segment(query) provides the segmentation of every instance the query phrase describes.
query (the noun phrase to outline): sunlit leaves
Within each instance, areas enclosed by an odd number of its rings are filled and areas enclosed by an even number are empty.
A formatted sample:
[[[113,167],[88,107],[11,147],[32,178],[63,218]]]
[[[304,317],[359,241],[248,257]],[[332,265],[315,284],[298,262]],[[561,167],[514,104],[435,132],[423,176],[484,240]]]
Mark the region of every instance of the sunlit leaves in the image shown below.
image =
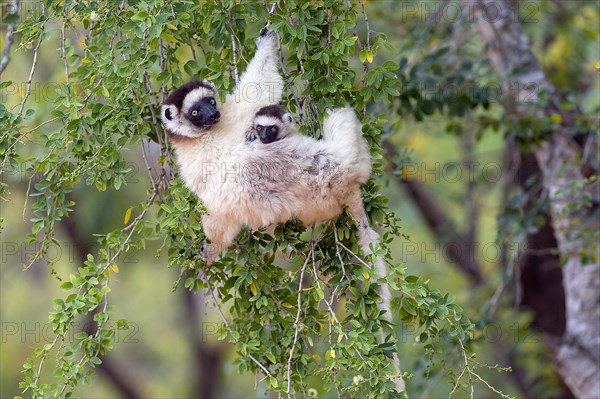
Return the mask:
[[[386,246],[400,231],[400,223],[391,213],[377,183],[371,181],[363,187],[365,206],[372,223],[383,225],[382,244],[373,246],[374,253],[390,261],[390,274],[380,279],[370,266],[376,255],[362,259],[356,237],[356,222],[344,215],[334,222],[312,228],[293,221],[275,228],[272,232],[244,230],[220,259],[208,268],[203,260],[202,205],[179,178],[165,176],[148,190],[149,200],[137,205],[126,204],[118,210],[119,226],[98,236],[99,250],[59,283],[64,295],[54,300],[50,320],[57,342],[36,350],[23,366],[24,377],[20,387],[34,397],[70,396],[74,387],[88,379],[112,345],[116,330],[129,328],[126,319],[111,324],[112,310],[107,300],[111,278],[119,271],[119,255],[135,249],[145,249],[146,240],[160,240],[162,253],[167,254],[169,266],[180,269],[179,288],[204,292],[224,316],[224,324],[218,328],[218,338],[230,342],[239,353],[234,363],[240,371],[259,373],[267,389],[281,393],[289,391],[298,396],[314,396],[313,379],[320,381],[319,391],[334,392],[336,387],[353,396],[364,398],[396,397],[391,379],[395,369],[388,359],[396,349],[396,333],[379,308],[379,288],[386,283],[398,294],[392,306],[393,318],[417,326],[424,342],[446,331],[464,340],[470,326],[453,302],[418,278],[406,277],[402,265],[393,262]],[[31,242],[43,244],[37,257],[44,259],[44,246],[52,242],[54,230],[77,206],[69,197],[81,186],[101,192],[122,189],[131,170],[122,148],[139,148],[151,142],[161,148],[161,156],[143,168],[176,168],[163,137],[158,111],[163,94],[191,79],[211,79],[223,96],[235,85],[234,70],[243,71],[255,48],[253,41],[266,22],[281,35],[287,86],[283,103],[298,117],[302,132],[318,137],[325,109],[348,105],[356,109],[364,125],[362,131],[372,150],[375,175],[381,172],[380,140],[387,122],[384,115],[366,112],[371,103],[389,103],[398,97],[414,105],[417,113],[427,116],[441,107],[417,94],[411,80],[396,76],[407,63],[381,62],[380,49],[393,50],[385,36],[371,30],[369,43],[362,31],[365,23],[358,4],[331,0],[278,2],[270,18],[262,1],[159,2],[155,0],[142,2],[82,2],[69,9],[63,2],[48,3],[44,16],[36,12],[21,25],[24,47],[40,38],[42,24],[49,18],[63,21],[67,11],[71,20],[81,20],[85,31],[80,51],[68,51],[69,83],[61,83],[47,119],[55,118],[53,128],[42,130],[36,138],[45,152],[43,157],[23,163],[28,173],[42,176],[35,184]],[[15,115],[0,104],[0,120],[8,133],[0,145],[0,155],[4,156],[17,139],[26,119],[39,116],[26,109],[23,115]],[[70,340],[76,318],[94,312],[95,332],[77,332]],[[53,382],[40,381],[37,369],[56,364]],[[61,347],[55,361],[44,363],[52,349]],[[422,68],[439,72],[435,63],[441,52]],[[302,288],[299,283],[302,265],[306,268]],[[274,262],[280,251],[289,261]],[[11,153],[6,162],[16,162]]]

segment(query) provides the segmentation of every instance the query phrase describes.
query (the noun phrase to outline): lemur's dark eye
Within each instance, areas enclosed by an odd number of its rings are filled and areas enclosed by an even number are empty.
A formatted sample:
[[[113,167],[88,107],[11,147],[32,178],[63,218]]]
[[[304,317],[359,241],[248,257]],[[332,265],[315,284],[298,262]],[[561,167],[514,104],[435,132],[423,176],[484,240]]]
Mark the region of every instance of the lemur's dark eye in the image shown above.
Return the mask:
[[[276,130],[276,127],[271,127],[270,131],[271,129],[271,132],[276,132],[277,128]]]
[[[198,115],[198,111],[197,110],[193,110],[191,113],[191,115],[195,117],[196,116]]]
[[[258,125],[257,124],[256,129],[257,131],[261,131],[263,127],[264,126]]]
[[[209,103],[214,106],[216,103],[215,99],[214,98],[210,98]]]

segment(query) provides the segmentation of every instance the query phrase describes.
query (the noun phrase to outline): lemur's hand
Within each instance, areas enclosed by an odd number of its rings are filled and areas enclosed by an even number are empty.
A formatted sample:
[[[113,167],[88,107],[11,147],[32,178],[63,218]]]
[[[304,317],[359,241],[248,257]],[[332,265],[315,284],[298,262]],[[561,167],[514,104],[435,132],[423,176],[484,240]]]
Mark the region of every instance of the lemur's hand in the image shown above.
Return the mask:
[[[245,133],[246,141],[247,142],[249,143],[255,141],[257,138],[256,131],[252,130],[250,130]]]
[[[271,31],[266,27],[264,27],[260,32],[260,36],[263,37],[269,35],[276,35],[276,33],[275,31]]]
[[[260,33],[260,36],[256,39],[257,49],[268,46],[273,46],[277,47],[279,44],[278,36],[277,32],[272,30],[268,30],[267,28],[263,28]]]

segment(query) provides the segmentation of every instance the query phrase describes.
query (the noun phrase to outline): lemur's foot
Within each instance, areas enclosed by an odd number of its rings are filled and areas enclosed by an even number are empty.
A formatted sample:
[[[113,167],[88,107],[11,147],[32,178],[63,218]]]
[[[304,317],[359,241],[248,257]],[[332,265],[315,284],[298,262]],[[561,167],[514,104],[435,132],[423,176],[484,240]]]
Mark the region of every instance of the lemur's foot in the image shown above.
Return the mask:
[[[235,243],[236,251],[240,252],[248,249],[248,245],[247,243],[243,243],[238,241],[235,241]]]
[[[203,240],[200,245],[200,256],[203,261],[208,265],[210,265],[216,258],[218,254],[216,246],[212,244],[205,240]]]

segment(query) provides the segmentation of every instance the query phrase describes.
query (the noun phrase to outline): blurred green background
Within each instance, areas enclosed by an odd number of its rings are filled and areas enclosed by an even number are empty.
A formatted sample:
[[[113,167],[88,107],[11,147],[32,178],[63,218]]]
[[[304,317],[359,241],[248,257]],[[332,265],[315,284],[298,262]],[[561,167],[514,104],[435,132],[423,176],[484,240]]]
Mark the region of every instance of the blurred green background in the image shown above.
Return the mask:
[[[377,177],[390,201],[390,207],[402,221],[404,238],[397,238],[392,247],[394,258],[405,263],[410,274],[423,275],[436,287],[456,297],[456,302],[484,328],[476,349],[482,362],[517,367],[523,381],[509,375],[490,372],[485,376],[497,387],[518,397],[569,397],[553,368],[541,335],[531,325],[532,314],[515,293],[518,288],[507,288],[492,319],[487,317],[487,303],[505,279],[506,260],[501,257],[498,217],[506,210],[505,179],[512,179],[505,168],[506,147],[504,134],[477,122],[482,113],[497,116],[503,113],[496,102],[489,109],[468,114],[461,118],[435,114],[418,121],[410,117],[390,116],[389,139],[406,161],[409,177],[421,181],[427,194],[441,205],[457,232],[474,231],[474,254],[481,267],[483,283],[476,285],[451,261],[440,237],[432,233],[396,175],[389,174]],[[264,389],[251,374],[238,375],[231,363],[235,356],[232,346],[217,340],[216,331],[219,320],[208,298],[173,287],[180,271],[167,268],[166,258],[155,256],[158,243],[150,243],[145,251],[137,250],[122,260],[111,287],[111,303],[117,308],[114,319],[127,318],[132,329],[121,332],[92,385],[82,385],[76,393],[83,398],[127,397],[127,387],[133,387],[132,398],[191,398],[209,387],[199,386],[210,381],[213,394],[220,398],[265,398]],[[55,337],[46,323],[53,298],[62,295],[59,285],[43,262],[36,262],[28,271],[22,271],[27,254],[34,250],[25,239],[31,228],[27,195],[32,177],[19,170],[2,170],[2,179],[10,185],[11,197],[0,199],[0,215],[4,220],[0,240],[0,311],[1,317],[0,398],[18,396],[22,365],[32,351]],[[532,46],[552,82],[565,91],[588,111],[599,107],[599,37],[600,15],[597,1],[530,1],[521,3],[523,25],[532,42]],[[367,9],[372,29],[385,33],[401,54],[386,54],[397,62],[404,55],[412,66],[420,63],[425,55],[444,45],[453,48],[445,66],[450,69],[465,58],[481,65],[487,56],[474,32],[453,19],[452,2],[367,1]],[[78,205],[73,214],[58,228],[57,245],[50,248],[49,256],[55,256],[58,275],[67,275],[82,263],[84,255],[95,247],[94,233],[105,233],[123,225],[125,210],[145,199],[149,182],[139,148],[127,149],[131,169],[125,187],[118,191],[99,192],[82,184],[71,195]],[[36,115],[47,115],[56,85],[64,75],[59,50],[51,45],[42,47],[29,106],[36,108]],[[10,65],[1,78],[16,83],[0,92],[2,103],[10,107],[21,101],[32,59],[32,51],[13,51]],[[436,397],[447,390],[445,378],[428,383],[415,377],[416,384],[423,384],[424,397]],[[403,363],[408,369],[424,370],[423,354],[416,348],[402,354]],[[465,133],[461,136],[446,132],[448,124],[457,123]],[[410,348],[416,337],[405,330],[403,347]],[[24,151],[43,154],[32,139]],[[469,179],[467,162],[473,162],[474,179]],[[0,48],[4,47],[5,23],[0,31]],[[52,36],[59,36],[59,25],[48,29]],[[480,82],[495,82],[494,76],[488,73]],[[476,397],[489,397],[492,393],[481,390]],[[3,14],[10,2],[0,2]],[[417,4],[417,12],[406,6]],[[82,328],[89,320],[81,319]],[[456,396],[467,397],[464,391]]]

